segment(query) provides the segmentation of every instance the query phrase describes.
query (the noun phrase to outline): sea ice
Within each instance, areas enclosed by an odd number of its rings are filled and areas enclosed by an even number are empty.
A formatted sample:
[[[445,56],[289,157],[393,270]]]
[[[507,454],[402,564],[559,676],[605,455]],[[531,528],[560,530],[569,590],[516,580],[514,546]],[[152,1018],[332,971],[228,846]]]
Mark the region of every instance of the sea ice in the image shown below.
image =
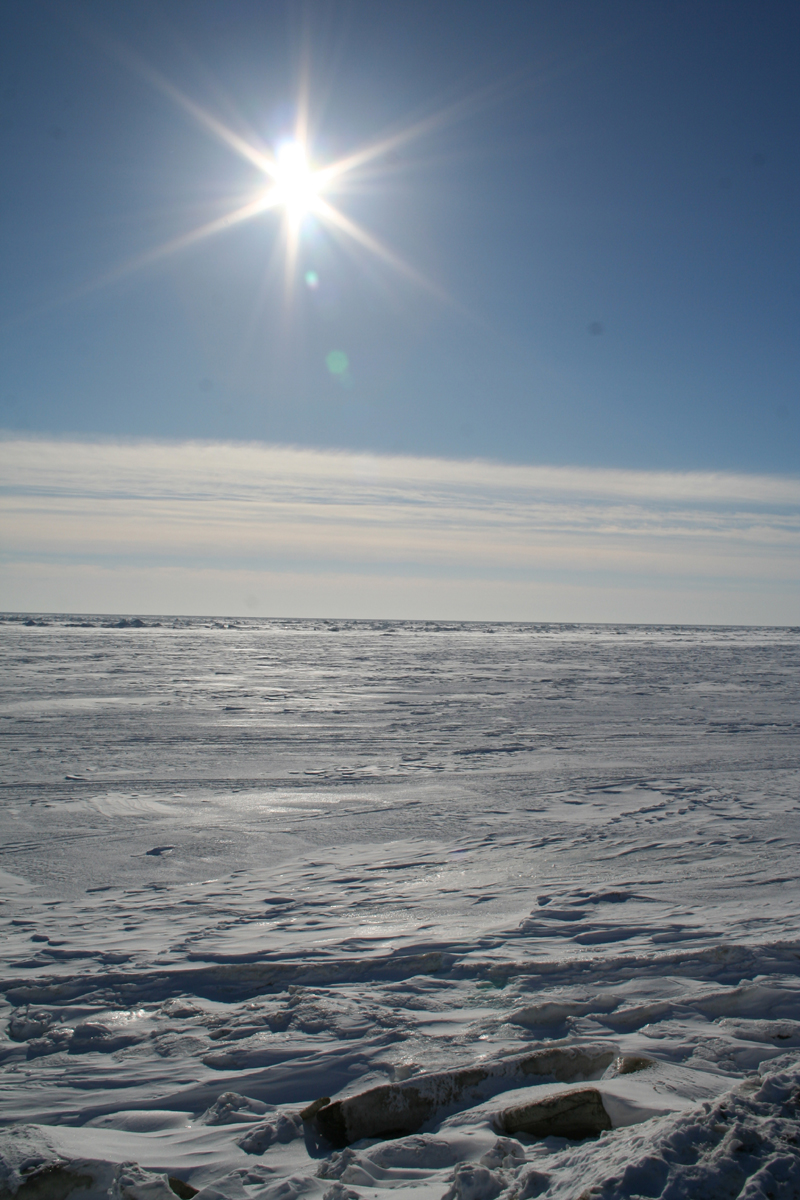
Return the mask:
[[[798,868],[800,630],[364,622],[6,617],[0,621],[5,769],[1,801],[0,1195],[26,1200],[232,1200],[372,1200],[385,1188],[414,1200],[527,1200],[536,1196],[597,1200],[800,1197],[800,970]],[[535,1127],[502,1131],[501,1113],[554,1111],[590,1090],[597,1124],[575,1140]]]

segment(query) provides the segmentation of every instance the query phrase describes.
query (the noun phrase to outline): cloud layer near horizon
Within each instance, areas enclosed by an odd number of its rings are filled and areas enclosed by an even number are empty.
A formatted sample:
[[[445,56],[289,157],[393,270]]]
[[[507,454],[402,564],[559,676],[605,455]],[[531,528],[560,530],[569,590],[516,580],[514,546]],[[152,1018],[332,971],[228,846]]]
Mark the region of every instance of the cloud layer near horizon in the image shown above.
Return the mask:
[[[0,603],[5,609],[225,613],[556,620],[750,621],[782,624],[800,621],[800,479],[782,476],[628,471],[338,453],[257,444],[71,441],[15,438],[1,441],[4,580]]]

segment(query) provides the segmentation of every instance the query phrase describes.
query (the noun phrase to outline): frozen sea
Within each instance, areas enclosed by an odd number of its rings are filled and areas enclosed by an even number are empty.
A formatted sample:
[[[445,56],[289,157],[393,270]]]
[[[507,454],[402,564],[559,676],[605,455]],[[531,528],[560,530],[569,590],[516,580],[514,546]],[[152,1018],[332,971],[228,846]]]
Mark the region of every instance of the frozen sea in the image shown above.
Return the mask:
[[[401,1200],[656,1197],[800,1197],[800,824],[800,629],[18,616],[0,617],[2,732],[0,1196],[31,1200],[198,1200],[376,1200],[389,1189]],[[571,1138],[547,1113],[599,1104],[601,1130]],[[301,1111],[328,1096],[317,1115]]]

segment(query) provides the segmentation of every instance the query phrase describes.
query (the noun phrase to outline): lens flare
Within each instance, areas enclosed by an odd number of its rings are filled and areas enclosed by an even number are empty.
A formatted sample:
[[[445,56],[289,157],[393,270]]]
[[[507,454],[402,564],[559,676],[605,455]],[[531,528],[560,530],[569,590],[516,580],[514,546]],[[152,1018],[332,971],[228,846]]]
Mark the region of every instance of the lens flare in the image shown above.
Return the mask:
[[[326,357],[326,364],[330,373],[335,376],[342,376],[346,374],[349,368],[349,360],[347,354],[341,350],[332,350]]]

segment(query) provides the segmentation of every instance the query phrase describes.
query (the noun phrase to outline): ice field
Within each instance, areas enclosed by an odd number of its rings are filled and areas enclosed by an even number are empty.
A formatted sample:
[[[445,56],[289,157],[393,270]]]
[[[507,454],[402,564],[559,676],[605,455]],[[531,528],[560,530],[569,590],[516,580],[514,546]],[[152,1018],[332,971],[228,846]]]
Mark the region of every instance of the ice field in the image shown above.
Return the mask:
[[[3,929],[0,1196],[31,1200],[170,1200],[199,1192],[201,1200],[376,1200],[391,1190],[398,1200],[662,1197],[800,1197],[800,825],[800,629],[778,629],[72,617],[5,616],[0,622],[3,757],[0,874]]]

